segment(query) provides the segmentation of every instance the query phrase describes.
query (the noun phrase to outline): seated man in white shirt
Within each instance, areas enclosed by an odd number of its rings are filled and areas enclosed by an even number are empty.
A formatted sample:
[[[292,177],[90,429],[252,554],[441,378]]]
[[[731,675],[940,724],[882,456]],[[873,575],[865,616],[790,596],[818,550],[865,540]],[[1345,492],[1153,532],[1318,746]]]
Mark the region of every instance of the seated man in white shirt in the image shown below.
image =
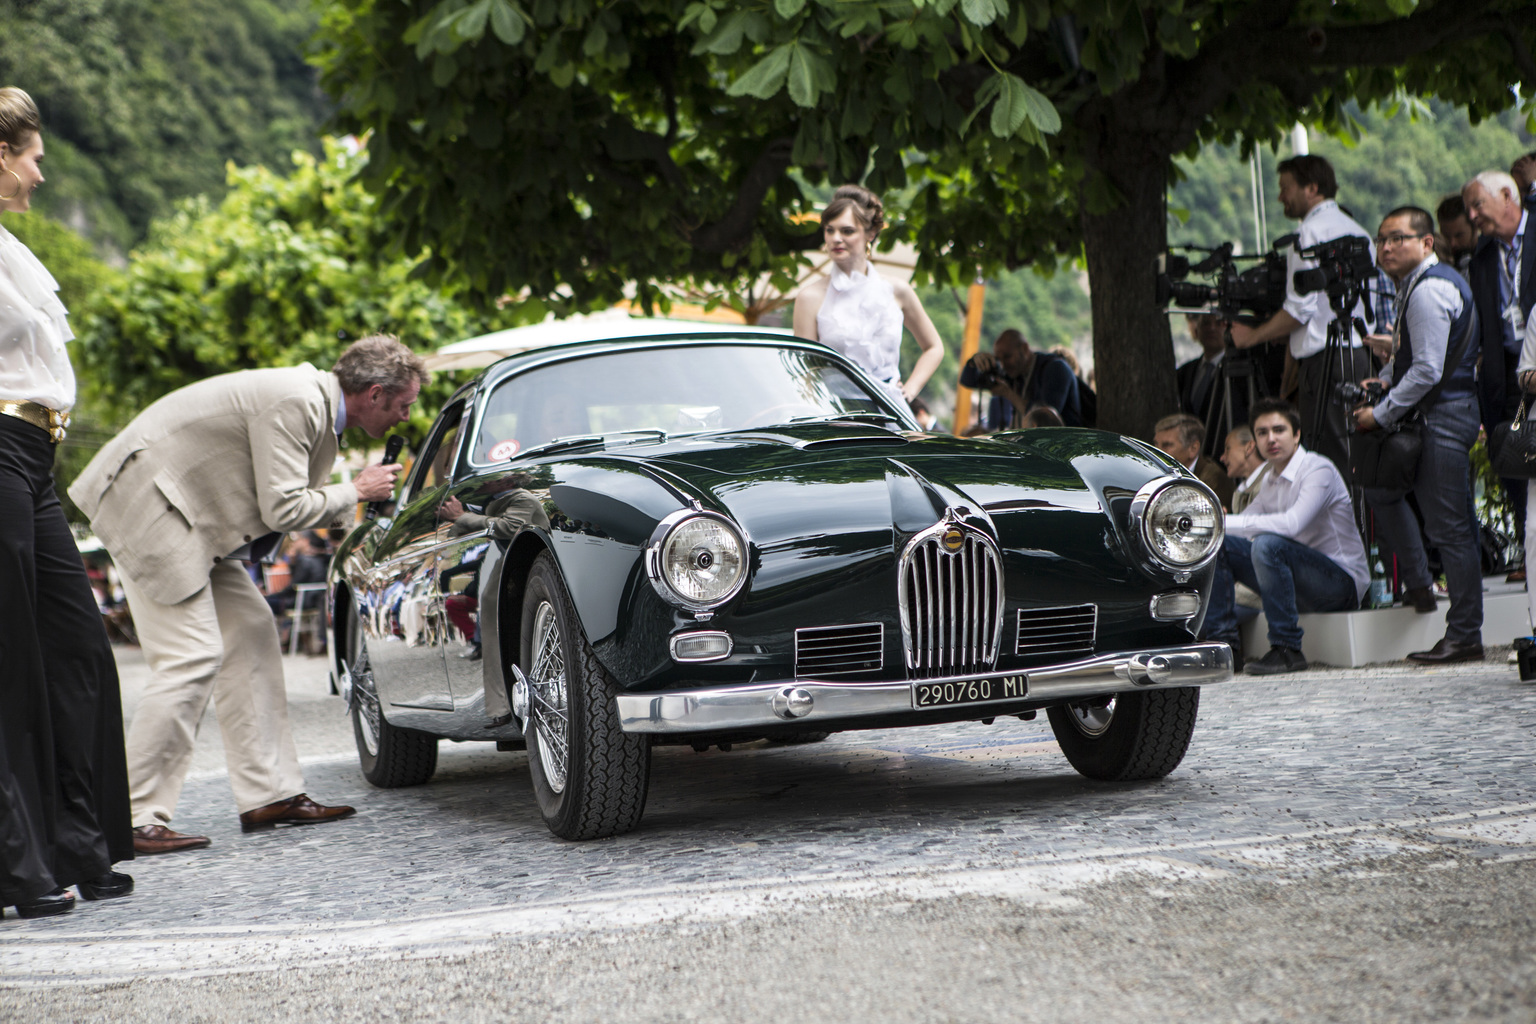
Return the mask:
[[[1268,467],[1255,498],[1243,513],[1227,516],[1224,549],[1219,557],[1203,635],[1237,645],[1233,581],[1243,583],[1261,595],[1271,649],[1263,658],[1245,663],[1245,672],[1256,675],[1301,671],[1308,667],[1301,652],[1303,632],[1298,623],[1298,613],[1354,610],[1369,584],[1369,571],[1347,487],[1330,459],[1301,447],[1300,416],[1292,405],[1279,399],[1261,399],[1251,410],[1253,434]]]

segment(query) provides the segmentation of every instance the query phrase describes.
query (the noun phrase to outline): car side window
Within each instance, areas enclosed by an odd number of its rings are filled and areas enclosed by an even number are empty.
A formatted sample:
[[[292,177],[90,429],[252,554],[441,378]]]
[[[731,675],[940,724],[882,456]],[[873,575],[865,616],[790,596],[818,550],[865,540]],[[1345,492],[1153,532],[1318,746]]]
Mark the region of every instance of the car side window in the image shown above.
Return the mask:
[[[413,471],[412,483],[405,500],[408,504],[423,492],[451,482],[460,431],[465,409],[465,402],[458,402],[445,409],[430,433],[426,443],[419,452]]]

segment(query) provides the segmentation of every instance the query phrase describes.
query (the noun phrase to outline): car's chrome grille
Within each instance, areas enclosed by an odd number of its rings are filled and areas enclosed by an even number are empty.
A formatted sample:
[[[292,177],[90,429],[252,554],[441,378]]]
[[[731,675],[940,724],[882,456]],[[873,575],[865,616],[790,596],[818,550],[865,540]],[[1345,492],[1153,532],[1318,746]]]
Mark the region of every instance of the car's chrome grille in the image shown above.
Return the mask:
[[[1016,653],[1021,656],[1035,658],[1092,652],[1096,638],[1097,606],[1092,603],[1074,606],[1022,609],[1017,614]]]
[[[944,549],[943,535],[956,527],[943,522],[915,540],[904,554],[898,581],[908,673],[919,678],[987,671],[995,665],[998,653],[1003,599],[1001,559],[992,541],[971,529],[961,529],[962,538],[953,554]]]
[[[795,631],[795,673],[798,678],[815,678],[878,671],[883,663],[883,626],[880,622],[836,626],[801,628]]]

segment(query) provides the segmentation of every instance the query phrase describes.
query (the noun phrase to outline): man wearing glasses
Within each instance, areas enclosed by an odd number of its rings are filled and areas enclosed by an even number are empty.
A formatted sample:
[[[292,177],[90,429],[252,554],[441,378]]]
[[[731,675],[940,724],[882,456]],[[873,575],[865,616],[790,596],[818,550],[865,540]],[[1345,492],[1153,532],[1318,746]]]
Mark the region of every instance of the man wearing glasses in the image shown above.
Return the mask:
[[[1428,211],[1405,205],[1385,216],[1376,239],[1379,265],[1397,282],[1398,305],[1393,333],[1369,335],[1366,343],[1386,364],[1380,378],[1390,389],[1376,405],[1361,405],[1352,412],[1359,431],[1394,429],[1408,417],[1421,418],[1423,444],[1412,491],[1423,516],[1429,539],[1439,552],[1451,599],[1444,636],[1432,649],[1408,654],[1410,660],[1431,665],[1482,660],[1483,594],[1477,528],[1472,512],[1469,451],[1478,435],[1479,413],[1475,372],[1479,351],[1472,291],[1462,277],[1434,256],[1434,223]],[[1416,517],[1405,499],[1408,492],[1366,488],[1365,497],[1374,510],[1379,539],[1398,556],[1409,600],[1423,613],[1435,609],[1432,582]]]

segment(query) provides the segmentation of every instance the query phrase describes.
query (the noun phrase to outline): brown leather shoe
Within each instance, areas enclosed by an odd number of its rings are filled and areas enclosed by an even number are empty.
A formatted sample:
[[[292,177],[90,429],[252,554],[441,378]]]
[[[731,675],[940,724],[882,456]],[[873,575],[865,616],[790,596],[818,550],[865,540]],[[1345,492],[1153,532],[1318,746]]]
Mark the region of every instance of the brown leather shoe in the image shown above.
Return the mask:
[[[1484,647],[1480,644],[1463,644],[1451,642],[1443,638],[1428,651],[1414,652],[1407,655],[1408,660],[1422,664],[1448,664],[1484,660]]]
[[[207,837],[178,833],[163,825],[156,824],[133,828],[133,842],[135,853],[140,856],[160,854],[207,847],[211,845],[211,840]]]
[[[354,807],[344,805],[330,806],[321,805],[313,801],[304,794],[300,794],[290,799],[276,802],[241,814],[240,819],[243,832],[250,832],[272,827],[279,824],[309,824],[339,819],[354,815]]]

